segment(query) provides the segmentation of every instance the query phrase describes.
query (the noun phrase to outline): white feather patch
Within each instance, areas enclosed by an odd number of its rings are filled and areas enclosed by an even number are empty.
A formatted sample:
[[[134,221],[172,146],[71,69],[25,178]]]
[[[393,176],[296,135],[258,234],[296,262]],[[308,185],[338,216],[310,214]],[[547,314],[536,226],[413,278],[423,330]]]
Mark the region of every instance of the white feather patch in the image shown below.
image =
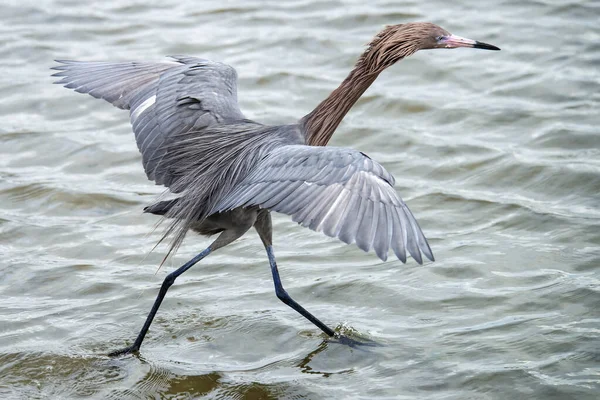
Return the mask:
[[[131,117],[130,115],[131,123],[134,123],[137,118],[147,109],[155,103],[156,99],[156,95],[153,95],[140,104],[136,109],[131,112]]]

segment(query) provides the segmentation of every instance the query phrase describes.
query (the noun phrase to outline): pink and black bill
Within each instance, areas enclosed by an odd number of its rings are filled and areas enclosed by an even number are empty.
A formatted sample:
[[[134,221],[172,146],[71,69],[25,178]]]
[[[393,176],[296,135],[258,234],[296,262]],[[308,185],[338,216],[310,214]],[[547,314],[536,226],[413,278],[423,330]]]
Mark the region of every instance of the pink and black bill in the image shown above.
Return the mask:
[[[499,50],[501,49],[493,45],[469,39],[454,35],[449,35],[447,36],[442,36],[438,38],[438,43],[439,47],[448,48],[468,47],[489,50]]]

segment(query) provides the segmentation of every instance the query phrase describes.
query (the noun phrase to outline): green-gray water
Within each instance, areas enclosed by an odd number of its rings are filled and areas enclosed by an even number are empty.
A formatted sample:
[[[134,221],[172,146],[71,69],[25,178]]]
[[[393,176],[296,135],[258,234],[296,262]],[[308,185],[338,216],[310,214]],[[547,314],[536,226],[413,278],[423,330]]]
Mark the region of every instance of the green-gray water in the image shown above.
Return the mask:
[[[0,6],[0,391],[1,399],[137,398],[534,399],[596,399],[600,389],[600,217],[599,198],[600,186],[600,3],[592,1],[335,1],[157,1],[106,2],[4,0]],[[381,347],[354,348],[327,342],[318,329],[276,299],[264,250],[255,232],[209,257],[180,278],[168,295],[138,357],[109,359],[103,355],[134,339],[166,274],[204,248],[210,241],[190,234],[177,256],[156,273],[166,247],[148,254],[161,235],[156,217],[140,213],[162,190],[145,177],[126,113],[100,101],[51,84],[50,72],[54,58],[90,60],[159,60],[166,54],[188,54],[226,62],[238,69],[240,105],[247,117],[266,123],[290,123],[309,111],[343,80],[366,43],[384,24],[429,20],[456,34],[498,45],[502,52],[467,50],[421,52],[383,73],[340,126],[332,144],[357,148],[379,161],[397,178],[396,188],[418,218],[438,261],[424,265],[381,262],[374,256],[298,226],[284,216],[275,217],[275,247],[284,284],[294,298],[335,329],[376,341]]]

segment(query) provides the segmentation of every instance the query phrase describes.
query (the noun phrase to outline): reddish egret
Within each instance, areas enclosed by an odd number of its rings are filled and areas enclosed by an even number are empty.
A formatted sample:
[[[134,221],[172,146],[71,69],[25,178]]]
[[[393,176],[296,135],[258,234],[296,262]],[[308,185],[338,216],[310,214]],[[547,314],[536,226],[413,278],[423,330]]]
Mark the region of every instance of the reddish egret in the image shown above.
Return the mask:
[[[347,148],[325,147],[344,116],[384,69],[422,49],[467,47],[499,51],[499,47],[456,36],[431,23],[408,23],[387,27],[375,36],[341,85],[307,115],[291,125],[269,126],[246,119],[239,108],[237,100],[237,74],[229,65],[193,57],[177,56],[166,62],[93,62],[59,61],[62,65],[55,67],[64,86],[105,100],[122,109],[130,110],[130,119],[147,176],[157,184],[166,186],[177,198],[147,206],[144,211],[170,218],[172,222],[165,235],[175,234],[170,253],[178,247],[189,229],[204,235],[220,234],[211,245],[165,278],[154,304],[134,344],[110,354],[117,355],[138,351],[166,292],[178,277],[209,254],[239,238],[254,226],[266,249],[277,297],[332,337],[336,333],[292,299],[282,286],[272,246],[271,210],[287,214],[297,223],[348,243],[354,243],[364,251],[372,250],[385,262],[390,248],[404,264],[407,251],[421,265],[423,253],[430,261],[434,258],[427,241],[412,213],[394,190],[394,178],[378,163],[362,152]]]

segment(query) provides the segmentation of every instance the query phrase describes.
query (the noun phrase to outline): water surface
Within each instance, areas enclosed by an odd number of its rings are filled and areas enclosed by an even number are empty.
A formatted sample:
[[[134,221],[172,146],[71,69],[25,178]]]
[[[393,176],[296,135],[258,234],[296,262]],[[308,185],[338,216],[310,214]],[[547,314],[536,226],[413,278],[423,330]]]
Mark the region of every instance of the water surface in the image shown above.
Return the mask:
[[[52,398],[179,398],[518,399],[594,399],[600,389],[600,275],[600,133],[600,35],[598,2],[532,1],[271,1],[185,2],[168,0],[119,2],[41,1],[36,3],[8,0],[0,5],[0,373],[0,396],[9,399]],[[327,342],[320,331],[275,298],[266,255],[255,232],[209,257],[180,278],[168,295],[138,357],[110,359],[103,355],[134,339],[165,275],[207,246],[210,240],[190,234],[177,256],[156,273],[166,247],[149,252],[162,234],[155,217],[141,212],[163,190],[146,179],[125,111],[52,84],[48,69],[56,58],[91,60],[159,60],[167,54],[187,54],[227,62],[239,71],[239,100],[246,117],[265,123],[288,123],[307,113],[343,79],[370,38],[384,25],[421,20],[437,23],[453,33],[498,45],[503,51],[424,51],[384,72],[342,123],[331,144],[356,148],[379,160],[396,177],[398,193],[407,201],[429,239],[438,261],[421,266],[397,261],[380,262],[375,256],[298,226],[282,215],[275,218],[275,247],[284,284],[295,299],[336,330],[377,342],[381,347],[354,348]]]

